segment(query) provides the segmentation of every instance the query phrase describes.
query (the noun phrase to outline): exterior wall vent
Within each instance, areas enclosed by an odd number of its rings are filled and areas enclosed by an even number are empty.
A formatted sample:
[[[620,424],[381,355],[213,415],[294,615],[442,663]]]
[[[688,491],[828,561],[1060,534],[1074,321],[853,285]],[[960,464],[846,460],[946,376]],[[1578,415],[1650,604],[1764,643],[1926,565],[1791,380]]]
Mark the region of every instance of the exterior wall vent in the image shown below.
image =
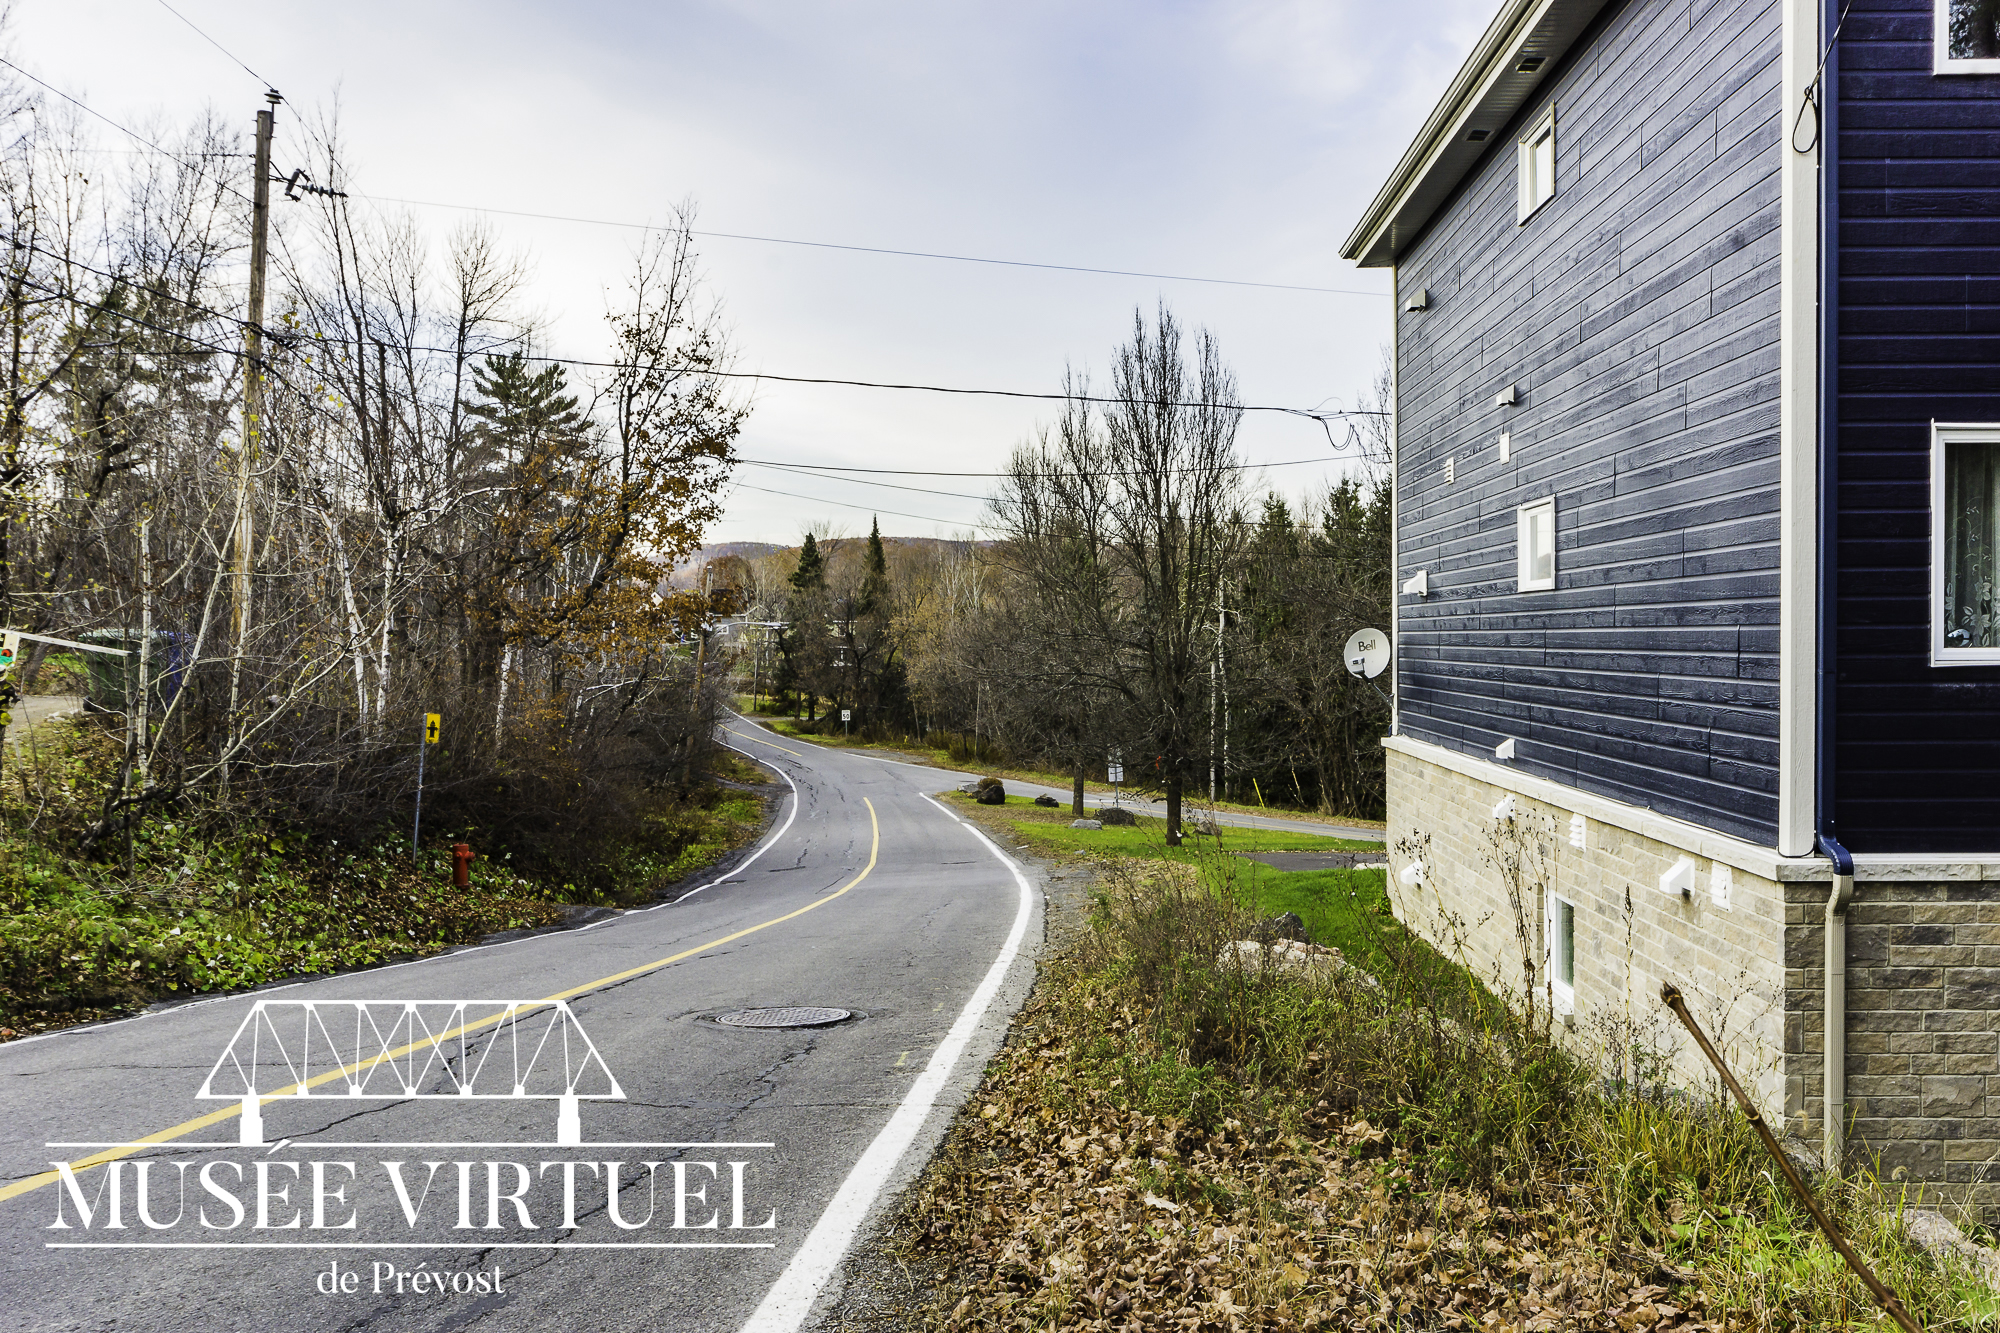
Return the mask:
[[[1418,569],[1413,576],[1404,583],[1401,590],[1405,595],[1427,596],[1427,569]]]
[[[1518,401],[1517,386],[1510,384],[1497,394],[1494,401],[1495,406],[1515,406]]]
[[[1516,739],[1510,737],[1503,740],[1495,749],[1495,754],[1498,759],[1511,760],[1516,757]]]
[[[1430,301],[1430,295],[1427,288],[1420,288],[1412,294],[1402,307],[1405,312],[1418,312],[1428,310]]]
[[[1546,57],[1539,55],[1523,55],[1518,61],[1515,67],[1517,72],[1526,73],[1536,73],[1546,61]]]
[[[1666,871],[1660,876],[1659,885],[1662,891],[1688,898],[1692,897],[1695,875],[1695,867],[1692,858],[1682,856]]]

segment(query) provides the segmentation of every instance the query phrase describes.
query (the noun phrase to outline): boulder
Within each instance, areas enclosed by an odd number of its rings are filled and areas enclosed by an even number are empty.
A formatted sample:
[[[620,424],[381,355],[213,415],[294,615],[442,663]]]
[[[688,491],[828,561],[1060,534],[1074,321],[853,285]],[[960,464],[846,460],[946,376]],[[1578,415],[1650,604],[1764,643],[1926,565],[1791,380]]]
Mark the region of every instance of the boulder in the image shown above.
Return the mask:
[[[1223,967],[1234,966],[1247,970],[1268,969],[1323,981],[1342,976],[1371,989],[1379,984],[1372,976],[1350,964],[1339,950],[1293,940],[1281,940],[1268,944],[1252,939],[1242,939],[1225,945],[1218,955],[1217,964]]]
[[[1045,794],[1036,796],[1033,802],[1035,806],[1045,808],[1056,808],[1060,803],[1054,798]]]
[[[1282,940],[1310,944],[1311,940],[1302,919],[1297,914],[1288,911],[1278,916],[1258,923],[1252,930],[1250,938],[1260,943],[1267,944]]]
[[[1004,805],[1006,798],[1004,786],[1000,780],[990,776],[979,779],[974,795],[977,802],[986,805]]]
[[[1105,826],[1135,826],[1138,818],[1130,811],[1120,806],[1104,807],[1096,812],[1098,820]]]
[[[1072,821],[1069,826],[1074,829],[1093,830],[1101,830],[1104,826],[1100,820],[1084,818],[1080,818]]]
[[[980,787],[980,783],[977,779],[961,785],[955,790],[961,793],[970,796],[977,796]]]

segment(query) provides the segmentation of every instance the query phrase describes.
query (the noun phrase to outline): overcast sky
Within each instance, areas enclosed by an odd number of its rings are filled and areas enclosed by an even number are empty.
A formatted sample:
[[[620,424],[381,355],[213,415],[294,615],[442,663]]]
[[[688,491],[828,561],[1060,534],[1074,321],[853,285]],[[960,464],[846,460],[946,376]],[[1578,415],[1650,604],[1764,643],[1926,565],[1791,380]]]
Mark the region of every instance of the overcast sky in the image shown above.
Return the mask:
[[[1264,3],[563,3],[350,0],[338,6],[171,0],[176,9],[284,93],[275,158],[285,168],[290,116],[339,103],[357,189],[379,196],[643,224],[691,197],[704,230],[1381,294],[1345,295],[1039,270],[718,239],[701,241],[704,274],[724,308],[743,370],[1050,392],[1068,363],[1099,374],[1139,308],[1165,298],[1184,323],[1212,329],[1248,403],[1293,407],[1352,403],[1368,382],[1389,332],[1388,275],[1340,261],[1338,247],[1491,15],[1497,0],[1270,0]],[[154,0],[16,0],[10,58],[115,119],[183,121],[207,106],[252,126],[263,85]],[[952,471],[992,471],[1055,405],[765,382],[739,447],[745,459]],[[952,534],[981,518],[982,502],[743,466],[715,539],[790,542],[816,520],[864,533],[875,511],[888,535]],[[496,234],[532,258],[534,303],[547,314],[557,355],[603,357],[605,296],[622,281],[636,231],[491,214]],[[1239,438],[1248,461],[1331,460],[1321,429],[1301,419],[1252,413]],[[1273,469],[1267,481],[1293,495],[1339,474],[1336,462]],[[980,479],[898,477],[900,484],[979,496]],[[440,239],[465,213],[421,206],[411,212]]]

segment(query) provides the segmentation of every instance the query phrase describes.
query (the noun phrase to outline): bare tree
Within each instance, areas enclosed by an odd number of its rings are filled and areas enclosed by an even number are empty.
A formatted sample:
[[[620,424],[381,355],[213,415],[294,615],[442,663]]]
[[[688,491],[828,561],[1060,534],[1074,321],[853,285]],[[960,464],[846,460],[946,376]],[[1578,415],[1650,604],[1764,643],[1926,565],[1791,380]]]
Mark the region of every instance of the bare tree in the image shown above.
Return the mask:
[[[1222,584],[1240,538],[1240,473],[1234,440],[1242,412],[1235,382],[1210,334],[1197,330],[1189,359],[1178,323],[1162,303],[1151,325],[1135,310],[1132,339],[1114,353],[1108,405],[1092,404],[1087,384],[1072,376],[1067,409],[1056,435],[1018,454],[995,505],[1017,572],[1034,588],[1045,625],[1059,628],[1084,697],[1094,690],[1117,699],[1131,729],[1125,757],[1137,776],[1164,789],[1169,843],[1180,842],[1183,794],[1207,739],[1209,639]]]

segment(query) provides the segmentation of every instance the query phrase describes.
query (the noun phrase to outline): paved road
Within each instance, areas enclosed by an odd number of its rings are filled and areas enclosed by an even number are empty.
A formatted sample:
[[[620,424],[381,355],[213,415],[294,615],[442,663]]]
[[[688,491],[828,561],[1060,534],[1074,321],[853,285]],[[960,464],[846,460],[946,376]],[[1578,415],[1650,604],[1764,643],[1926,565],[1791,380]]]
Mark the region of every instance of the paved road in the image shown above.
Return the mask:
[[[0,1046],[0,1324],[22,1330],[452,1330],[780,1330],[796,1327],[884,1186],[910,1177],[985,1064],[1028,986],[1041,930],[1039,886],[924,793],[944,785],[939,774],[811,746],[749,746],[797,784],[777,831],[754,859],[680,902],[577,930],[160,1012],[114,1024]],[[784,1004],[846,1007],[861,1017],[818,1030],[741,1031],[713,1021],[723,1011]],[[73,1173],[74,1187],[51,1168],[151,1136],[159,1141]],[[242,1082],[256,1076],[263,1134],[243,1144]],[[563,1092],[575,1093],[580,1143],[556,1144]],[[563,999],[566,1015],[546,1004],[498,1024],[500,1001]],[[615,1078],[623,1100],[590,1100]]]
[[[873,758],[875,762],[932,774],[937,788],[955,786],[979,776],[971,772],[944,769],[930,764],[915,763],[877,752],[818,746],[787,736],[775,736],[767,729],[743,718],[733,732],[790,747],[795,753],[840,753]],[[1218,823],[1232,826],[1281,830],[1379,843],[1383,840],[1383,829],[1231,811],[1219,811],[1214,815]],[[1005,783],[1009,795],[1051,795],[1068,809],[1073,794],[1069,787],[1047,786],[1008,779]],[[1138,812],[1164,816],[1164,800],[1126,791],[1119,802]],[[1107,794],[1093,790],[1085,795],[1088,808],[1113,803]],[[1190,818],[1196,805],[1191,800],[1186,807]]]

